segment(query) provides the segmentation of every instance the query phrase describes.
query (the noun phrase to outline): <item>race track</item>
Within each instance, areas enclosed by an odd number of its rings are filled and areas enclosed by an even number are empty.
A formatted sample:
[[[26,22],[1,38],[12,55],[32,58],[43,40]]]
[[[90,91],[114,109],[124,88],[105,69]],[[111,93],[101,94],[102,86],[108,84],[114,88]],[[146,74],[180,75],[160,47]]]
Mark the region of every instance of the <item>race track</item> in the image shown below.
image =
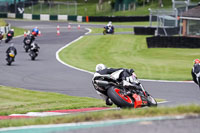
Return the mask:
[[[79,71],[61,64],[56,58],[56,52],[62,47],[81,36],[88,32],[84,27],[95,27],[95,25],[81,25],[81,29],[77,29],[77,24],[72,24],[72,29],[67,29],[67,22],[53,22],[33,21],[11,20],[7,20],[12,26],[21,27],[27,29],[31,29],[38,26],[41,31],[42,35],[36,39],[41,48],[38,56],[35,61],[31,61],[29,54],[24,52],[22,41],[23,43],[23,37],[14,38],[13,41],[18,51],[18,55],[16,57],[16,61],[11,66],[7,66],[5,59],[6,55],[5,52],[9,44],[4,43],[0,44],[0,84],[2,85],[23,88],[33,90],[43,91],[50,92],[56,92],[70,95],[75,96],[90,97],[99,98],[94,89],[91,83],[92,75],[88,73]],[[169,102],[159,105],[162,106],[173,106],[183,104],[192,104],[190,103],[200,104],[200,90],[194,83],[180,82],[163,82],[147,81],[143,80],[141,81],[146,88],[149,93],[156,98],[164,99]],[[61,35],[59,36],[56,35],[56,28],[59,24]],[[98,25],[99,28],[102,25]]]

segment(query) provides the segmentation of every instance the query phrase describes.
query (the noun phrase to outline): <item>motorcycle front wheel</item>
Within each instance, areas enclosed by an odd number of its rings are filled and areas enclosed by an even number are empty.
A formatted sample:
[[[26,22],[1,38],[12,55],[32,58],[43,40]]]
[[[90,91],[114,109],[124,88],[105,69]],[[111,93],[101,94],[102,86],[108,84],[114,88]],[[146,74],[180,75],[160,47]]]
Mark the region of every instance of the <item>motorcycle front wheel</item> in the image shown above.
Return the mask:
[[[7,61],[7,65],[9,65],[10,66],[12,62],[12,58],[8,58]]]
[[[124,108],[133,108],[134,106],[134,101],[130,96],[124,95],[120,92],[121,90],[117,87],[113,86],[109,88],[107,92],[108,97],[111,99],[114,104],[115,104],[119,107]]]
[[[147,102],[149,107],[156,107],[157,106],[157,102],[150,94],[147,98]]]

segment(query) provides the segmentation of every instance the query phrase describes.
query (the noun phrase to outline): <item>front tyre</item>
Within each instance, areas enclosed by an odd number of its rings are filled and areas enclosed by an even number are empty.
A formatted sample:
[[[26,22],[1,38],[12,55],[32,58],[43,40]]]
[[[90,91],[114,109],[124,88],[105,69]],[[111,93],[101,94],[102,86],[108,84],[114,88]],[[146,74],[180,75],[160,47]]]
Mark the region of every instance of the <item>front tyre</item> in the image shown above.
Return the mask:
[[[150,94],[147,98],[147,102],[149,107],[156,107],[157,106],[157,102]]]
[[[126,95],[124,95],[119,91],[122,91],[118,88],[114,86],[112,87],[110,87],[107,92],[108,97],[112,100],[112,102],[118,106],[118,107],[125,108],[133,108],[134,106],[134,100],[130,97]]]

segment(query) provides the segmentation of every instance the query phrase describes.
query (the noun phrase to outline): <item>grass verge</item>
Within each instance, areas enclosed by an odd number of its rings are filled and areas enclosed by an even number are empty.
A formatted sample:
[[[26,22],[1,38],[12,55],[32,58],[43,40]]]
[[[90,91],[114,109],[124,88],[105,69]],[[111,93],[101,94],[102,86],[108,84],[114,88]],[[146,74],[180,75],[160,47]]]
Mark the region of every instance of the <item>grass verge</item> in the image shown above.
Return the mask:
[[[0,19],[0,26],[6,26],[6,22],[2,19]]]
[[[19,126],[34,125],[50,124],[69,123],[77,122],[92,121],[108,120],[117,119],[136,118],[145,117],[160,116],[164,116],[168,115],[169,116],[178,115],[197,114],[199,115],[200,113],[200,106],[198,105],[188,105],[190,106],[186,106],[170,107],[171,108],[163,107],[153,108],[133,109],[113,110],[100,112],[96,112],[84,113],[72,115],[55,116],[51,117],[33,118],[25,119],[21,119],[1,120],[0,123],[0,128],[5,127]]]
[[[103,63],[110,67],[115,67],[131,68],[135,69],[136,73],[138,74],[139,78],[151,79],[172,80],[191,80],[191,74],[190,74],[192,66],[192,62],[195,58],[200,57],[199,49],[195,49],[167,48],[147,48],[146,39],[147,36],[135,35],[107,35],[105,36],[101,35],[92,36],[86,36],[74,44],[69,46],[59,53],[60,58],[65,62],[73,66],[93,72],[97,63]]]
[[[18,113],[25,113],[35,111],[46,111],[50,110],[67,109],[87,108],[92,107],[106,107],[105,103],[102,99],[98,99],[86,97],[80,97],[70,96],[62,94],[46,92],[33,91],[24,89],[8,87],[4,86],[0,86],[0,111],[0,115],[8,115]],[[162,99],[157,99],[158,103],[160,101],[165,101]],[[117,106],[112,106],[115,107]]]
[[[7,115],[15,113],[25,113],[33,111],[44,111],[62,109],[74,109],[79,108],[98,107],[104,107],[106,103],[102,100],[93,98],[83,97],[77,97],[54,93],[47,92],[43,92],[27,90],[18,88],[14,88],[10,87],[0,86],[0,111],[0,115]]]
[[[12,29],[14,29],[14,33],[16,33],[14,35],[15,37],[21,35],[25,34],[24,33],[24,29],[16,27],[11,26]],[[7,23],[2,19],[0,19],[0,26],[6,26]],[[4,36],[5,38],[5,35]]]
[[[133,32],[133,28],[117,28],[116,27],[115,32]],[[89,28],[93,31],[90,33],[102,33],[103,35],[103,30],[105,29],[101,28]]]

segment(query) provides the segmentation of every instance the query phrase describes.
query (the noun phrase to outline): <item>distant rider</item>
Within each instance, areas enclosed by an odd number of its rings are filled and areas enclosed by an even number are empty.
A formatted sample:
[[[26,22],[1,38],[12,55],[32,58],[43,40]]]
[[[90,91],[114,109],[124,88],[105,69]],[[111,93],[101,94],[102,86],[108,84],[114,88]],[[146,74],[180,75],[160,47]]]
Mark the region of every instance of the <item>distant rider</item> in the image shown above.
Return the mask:
[[[199,85],[200,88],[200,60],[199,59],[195,59],[194,62],[194,64],[191,72],[193,80],[197,85]]]
[[[39,50],[40,48],[38,44],[34,42],[32,44],[31,42],[30,50],[34,52],[38,55]]]
[[[35,27],[32,31],[32,33],[36,38],[39,33],[39,31],[38,27]]]
[[[13,51],[16,57],[17,53],[17,49],[15,48],[13,42],[8,48],[6,51],[7,57],[6,59],[8,59],[9,55],[10,52]]]
[[[3,33],[4,32],[0,31],[0,44],[3,38]]]
[[[123,84],[123,86],[124,86],[128,85],[125,83],[130,82],[129,78],[134,72],[134,70],[132,69],[114,68],[108,68],[103,64],[97,64],[96,67],[96,73],[100,73],[98,74],[103,75],[109,74],[109,75],[119,70],[122,70],[122,72],[117,80]],[[107,105],[112,105],[112,101],[108,98],[106,94],[103,94],[103,92],[101,92],[98,90],[96,90],[99,95],[105,100]]]
[[[8,37],[8,34],[11,34],[11,37],[14,37],[14,29],[12,29],[8,31],[7,35]]]
[[[112,23],[110,20],[107,25],[108,30],[107,28],[108,32],[110,32],[114,29],[111,28],[113,28]]]

